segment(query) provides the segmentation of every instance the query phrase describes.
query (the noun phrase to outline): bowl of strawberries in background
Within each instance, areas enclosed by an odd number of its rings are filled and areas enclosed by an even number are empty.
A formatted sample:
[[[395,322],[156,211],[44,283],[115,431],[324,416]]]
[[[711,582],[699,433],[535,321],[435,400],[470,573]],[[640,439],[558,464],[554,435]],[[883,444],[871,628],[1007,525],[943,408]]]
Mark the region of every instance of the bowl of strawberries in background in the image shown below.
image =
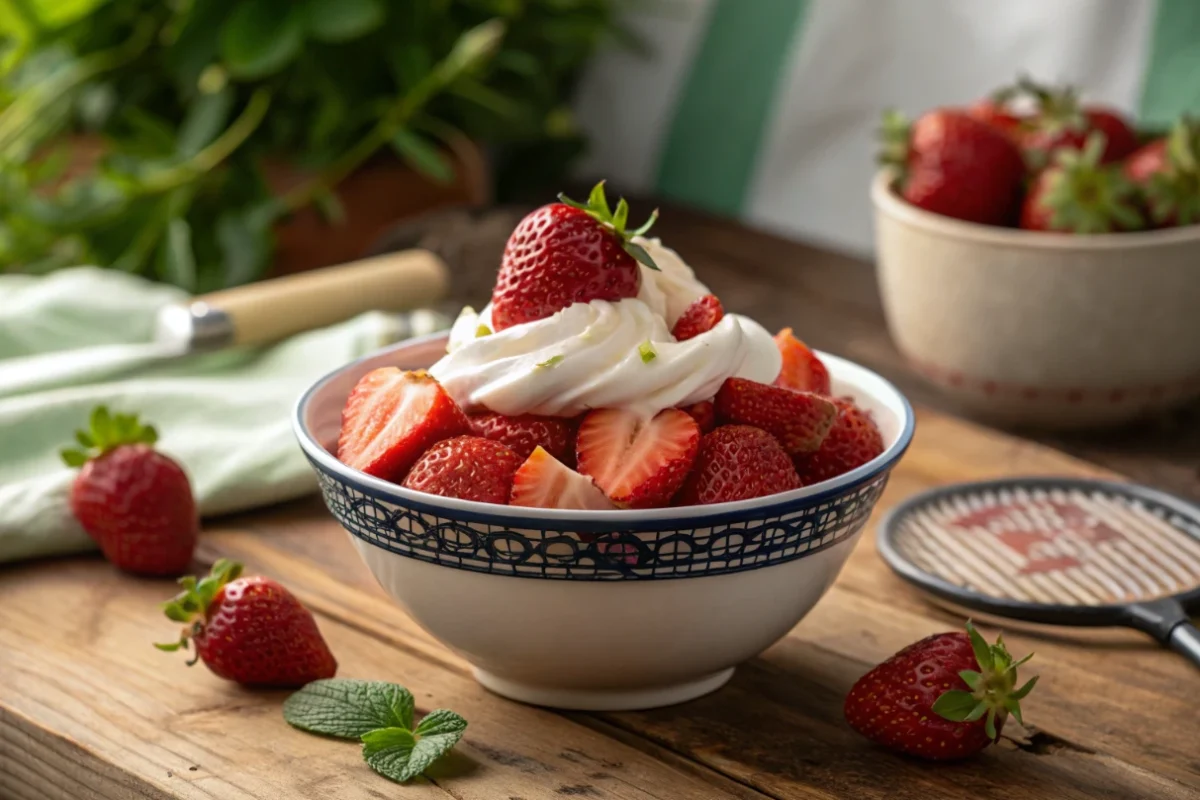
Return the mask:
[[[383,588],[428,632],[469,661],[483,686],[513,699],[554,707],[606,710],[655,707],[688,700],[724,685],[736,666],[782,638],[819,600],[839,573],[913,433],[914,416],[904,396],[878,375],[847,361],[811,351],[786,328],[773,337],[751,319],[725,310],[675,251],[625,228],[625,201],[611,212],[599,186],[585,204],[561,202],[536,210],[518,225],[507,245],[491,301],[480,313],[465,308],[449,334],[404,342],[338,370],[315,384],[298,402],[293,426],[331,511]]]
[[[893,115],[884,122],[884,167],[873,183],[878,277],[889,330],[900,352],[919,371],[967,411],[1002,424],[1057,430],[1125,423],[1200,397],[1200,197],[1200,125],[1183,118],[1164,136],[1139,135],[1117,111],[1080,103],[1070,90],[1050,91],[1026,81],[968,109],[937,109],[908,126]]]

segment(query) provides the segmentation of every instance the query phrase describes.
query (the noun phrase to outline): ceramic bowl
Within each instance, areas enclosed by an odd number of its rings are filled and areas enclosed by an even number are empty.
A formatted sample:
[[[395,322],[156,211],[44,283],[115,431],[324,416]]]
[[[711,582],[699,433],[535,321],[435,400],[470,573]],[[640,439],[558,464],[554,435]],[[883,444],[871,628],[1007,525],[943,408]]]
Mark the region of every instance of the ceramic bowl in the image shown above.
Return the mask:
[[[1200,397],[1200,226],[1120,234],[1081,236],[1023,231],[975,224],[927,212],[901,200],[887,171],[878,174],[872,188],[876,225],[877,269],[887,323],[897,347],[912,365],[969,412],[1005,424],[1057,429],[1099,426],[1128,421]]]
[[[342,406],[354,383],[369,370],[388,364],[408,369],[427,367],[444,352],[444,336],[405,342],[338,370],[315,384],[298,402],[294,422],[300,445],[316,471],[325,501],[382,587],[429,633],[465,658],[484,687],[509,698],[545,706],[590,710],[638,709],[678,703],[714,690],[730,679],[734,667],[780,639],[814,606],[836,578],[883,489],[889,473],[912,439],[914,421],[910,405],[892,385],[864,368],[823,353],[837,393],[850,395],[874,414],[888,448],[879,458],[834,480],[766,498],[700,507],[605,512],[528,509],[471,502],[414,492],[347,467],[333,457]]]

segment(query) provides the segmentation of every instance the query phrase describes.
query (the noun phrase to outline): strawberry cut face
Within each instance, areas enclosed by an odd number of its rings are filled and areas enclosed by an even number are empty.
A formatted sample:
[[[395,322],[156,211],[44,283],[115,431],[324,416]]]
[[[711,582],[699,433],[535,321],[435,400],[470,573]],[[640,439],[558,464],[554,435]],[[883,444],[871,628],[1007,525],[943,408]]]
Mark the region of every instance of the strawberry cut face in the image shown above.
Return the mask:
[[[555,458],[541,447],[537,447],[516,473],[513,480],[510,504],[514,506],[557,509],[598,510],[610,510],[616,507],[588,477],[574,471]]]
[[[665,507],[683,483],[695,459],[701,434],[696,421],[687,413],[678,409],[666,409],[649,420],[633,412],[617,409],[603,409],[590,412],[581,423],[577,439],[577,460],[580,472],[591,477],[616,505],[626,508]]]

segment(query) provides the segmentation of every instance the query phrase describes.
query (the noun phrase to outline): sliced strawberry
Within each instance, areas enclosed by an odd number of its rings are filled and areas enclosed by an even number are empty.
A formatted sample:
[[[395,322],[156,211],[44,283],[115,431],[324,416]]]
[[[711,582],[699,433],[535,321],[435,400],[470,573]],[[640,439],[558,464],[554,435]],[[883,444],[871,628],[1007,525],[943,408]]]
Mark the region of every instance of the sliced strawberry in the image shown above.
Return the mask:
[[[591,479],[571,469],[555,458],[539,445],[517,471],[514,477],[509,504],[515,506],[559,509],[610,510],[616,507],[594,483]]]
[[[838,410],[835,422],[817,452],[796,457],[795,464],[798,473],[806,485],[828,480],[865,464],[883,452],[884,444],[879,430],[869,413],[857,407],[850,398],[839,398],[834,400]]]
[[[815,452],[820,446],[833,424],[837,411],[832,401],[812,393],[795,391],[775,386],[770,386],[745,379],[731,378],[726,380],[717,394],[715,402],[718,421],[750,425],[761,428],[776,437],[790,455]]]
[[[498,504],[508,504],[514,475],[522,460],[512,449],[501,443],[474,436],[461,436],[436,443],[413,465],[402,485],[406,488],[446,497]]]
[[[680,409],[666,409],[648,421],[636,413],[618,409],[602,409],[589,412],[582,421],[577,438],[577,458],[580,472],[591,477],[614,503],[624,508],[649,508],[666,506],[682,484],[695,458],[701,434],[696,421]]]
[[[522,458],[528,458],[538,446],[542,447],[553,457],[563,462],[574,463],[574,446],[576,422],[567,418],[530,415],[511,417],[491,412],[487,412],[469,417],[472,433],[478,436],[500,442],[508,446]]]
[[[783,328],[774,338],[781,355],[783,364],[780,374],[775,381],[775,385],[796,391],[811,392],[822,395],[829,395],[831,391],[830,377],[827,369],[821,360],[801,341],[795,337],[791,328]]]
[[[435,442],[469,432],[467,417],[436,380],[423,371],[407,372],[390,366],[372,371],[364,376],[352,390],[343,410],[337,457],[348,466],[392,482],[400,482],[417,459]]]
[[[702,401],[680,409],[689,414],[697,423],[702,434],[712,431],[716,426],[716,421],[715,410],[713,401]]]
[[[803,485],[789,457],[776,438],[759,428],[745,425],[726,425],[716,429],[702,438],[695,464],[684,485],[674,502],[675,506],[702,505],[749,499],[797,489]]]
[[[724,310],[718,298],[711,294],[707,294],[697,299],[685,310],[683,314],[675,323],[672,333],[677,341],[685,341],[708,331],[715,327],[724,316]]]

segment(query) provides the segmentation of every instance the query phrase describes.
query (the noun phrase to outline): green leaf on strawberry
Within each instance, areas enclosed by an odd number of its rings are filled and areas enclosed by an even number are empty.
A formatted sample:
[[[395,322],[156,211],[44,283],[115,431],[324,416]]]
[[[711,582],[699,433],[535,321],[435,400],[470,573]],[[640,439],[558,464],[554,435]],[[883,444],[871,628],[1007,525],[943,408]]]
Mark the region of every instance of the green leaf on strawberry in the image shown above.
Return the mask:
[[[61,450],[61,457],[68,466],[81,467],[90,460],[123,445],[142,444],[153,446],[158,441],[158,434],[154,426],[141,423],[136,414],[111,413],[107,406],[101,405],[94,408],[90,416],[88,429],[75,431],[75,438],[80,447]]]
[[[994,740],[998,737],[997,720],[1010,713],[1023,725],[1019,701],[1029,693],[1038,680],[1036,676],[1019,688],[1015,688],[1017,680],[1017,669],[1031,658],[1030,654],[1014,662],[1003,641],[1003,636],[998,636],[995,644],[989,644],[976,629],[969,620],[965,626],[980,670],[963,670],[958,673],[970,691],[951,690],[940,695],[932,706],[932,710],[944,719],[957,722],[972,722],[986,718],[985,731],[990,739]]]
[[[644,235],[656,221],[659,213],[657,209],[652,212],[648,220],[636,229],[627,231],[629,208],[625,198],[620,198],[615,211],[610,208],[604,190],[604,181],[600,181],[592,188],[586,203],[575,201],[561,193],[557,196],[560,202],[583,211],[612,230],[621,239],[623,249],[639,262],[654,270],[660,271],[653,259],[643,247],[632,241],[632,237]]]

